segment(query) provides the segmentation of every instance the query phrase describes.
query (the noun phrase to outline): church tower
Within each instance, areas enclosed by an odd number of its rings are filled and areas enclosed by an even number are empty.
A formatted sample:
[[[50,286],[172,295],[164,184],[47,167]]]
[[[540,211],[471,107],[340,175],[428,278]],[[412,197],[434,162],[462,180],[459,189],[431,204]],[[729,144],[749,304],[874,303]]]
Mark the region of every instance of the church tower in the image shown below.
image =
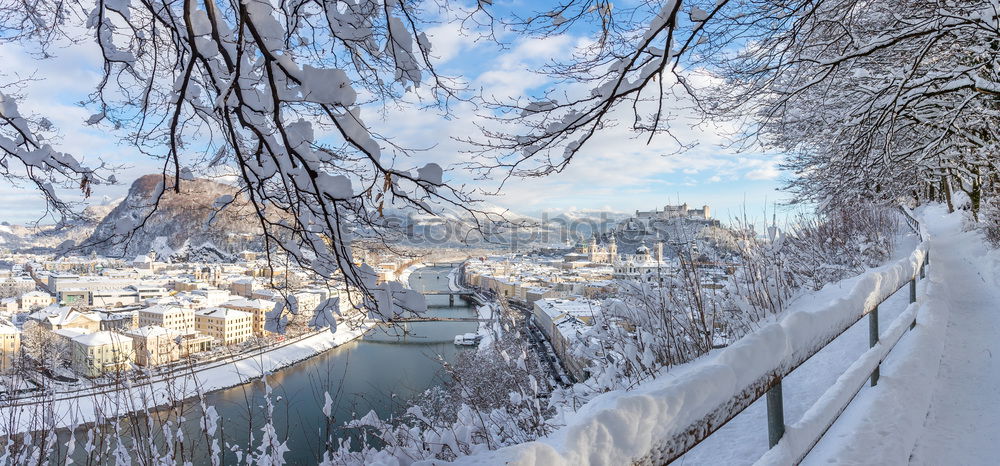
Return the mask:
[[[615,237],[613,233],[612,233],[608,249],[609,258],[608,262],[612,264],[617,264],[619,256],[618,253],[618,249]]]

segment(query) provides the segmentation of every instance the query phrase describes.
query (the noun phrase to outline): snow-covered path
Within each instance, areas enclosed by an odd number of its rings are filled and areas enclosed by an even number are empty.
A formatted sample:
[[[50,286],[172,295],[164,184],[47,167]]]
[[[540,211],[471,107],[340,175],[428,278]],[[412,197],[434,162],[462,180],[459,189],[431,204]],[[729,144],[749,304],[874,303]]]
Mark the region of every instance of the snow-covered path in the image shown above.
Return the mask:
[[[923,432],[918,439],[910,459],[911,464],[930,465],[952,464],[971,465],[997,464],[1000,460],[1000,253],[988,251],[981,237],[969,232],[962,232],[955,215],[942,222],[929,222],[927,226],[932,238],[931,259],[935,274],[942,278],[949,292],[951,307],[944,348]]]
[[[928,206],[921,210],[921,220],[930,235],[930,263],[928,279],[920,281],[916,330],[902,339],[882,365],[882,376],[876,388],[865,387],[806,458],[803,465],[992,465],[1000,463],[1000,300],[1000,251],[990,250],[977,232],[963,232],[961,214],[947,214],[944,206]]]

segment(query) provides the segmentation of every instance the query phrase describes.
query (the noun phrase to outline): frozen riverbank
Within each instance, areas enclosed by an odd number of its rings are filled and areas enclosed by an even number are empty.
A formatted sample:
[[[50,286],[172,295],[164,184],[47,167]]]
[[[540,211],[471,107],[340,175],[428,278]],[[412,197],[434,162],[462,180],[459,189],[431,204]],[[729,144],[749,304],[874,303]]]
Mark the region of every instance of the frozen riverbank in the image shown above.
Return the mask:
[[[238,355],[201,366],[194,366],[188,371],[161,376],[147,382],[127,381],[114,388],[103,387],[58,394],[26,402],[21,400],[14,404],[0,405],[0,435],[36,430],[41,427],[71,428],[75,426],[121,416],[133,412],[142,412],[214,391],[246,383],[269,373],[289,366],[361,337],[373,326],[373,321],[353,326],[342,325],[336,332],[323,331],[277,347]]]
[[[397,281],[404,284],[409,284],[411,274],[416,271],[423,268],[433,265],[429,263],[416,263],[407,267],[401,272],[397,278]]]

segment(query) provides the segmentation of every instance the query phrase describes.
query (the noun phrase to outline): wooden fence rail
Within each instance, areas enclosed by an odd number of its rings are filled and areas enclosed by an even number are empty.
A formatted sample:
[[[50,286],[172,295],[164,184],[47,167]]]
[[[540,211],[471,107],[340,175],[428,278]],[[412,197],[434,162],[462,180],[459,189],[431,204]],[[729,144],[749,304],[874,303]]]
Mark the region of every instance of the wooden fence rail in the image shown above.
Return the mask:
[[[860,357],[859,361],[874,361],[868,375],[844,400],[841,406],[834,406],[834,414],[823,421],[822,428],[815,437],[802,444],[806,446],[792,453],[792,463],[797,464],[804,458],[847,407],[850,401],[862,388],[865,380],[869,380],[872,387],[878,385],[880,364],[899,341],[904,333],[895,331],[905,320],[906,327],[913,329],[916,325],[916,309],[900,314],[886,333],[890,338],[882,339],[879,330],[878,307],[905,286],[909,286],[909,303],[915,303],[917,299],[917,281],[925,276],[925,266],[929,264],[929,248],[925,232],[919,223],[906,208],[900,210],[906,222],[922,240],[913,253],[921,258],[908,280],[901,282],[890,292],[873,303],[867,304],[857,318],[817,342],[805,353],[800,356],[789,360],[778,368],[763,375],[730,400],[690,425],[686,431],[668,440],[645,456],[636,460],[635,464],[665,464],[677,459],[724,425],[761,397],[766,395],[769,448],[775,447],[785,434],[785,428],[782,383],[782,379],[867,315],[869,326],[869,351]]]

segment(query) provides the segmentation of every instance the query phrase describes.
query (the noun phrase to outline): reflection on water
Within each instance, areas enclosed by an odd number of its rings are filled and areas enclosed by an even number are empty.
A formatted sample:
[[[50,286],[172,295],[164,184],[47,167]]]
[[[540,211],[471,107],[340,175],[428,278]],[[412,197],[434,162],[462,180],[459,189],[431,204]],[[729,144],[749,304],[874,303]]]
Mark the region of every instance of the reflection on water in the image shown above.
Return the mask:
[[[441,360],[451,361],[457,353],[468,349],[453,345],[454,335],[476,331],[476,322],[411,322],[402,327],[374,329],[362,338],[275,373],[267,377],[267,384],[271,385],[275,424],[279,437],[286,438],[290,452],[284,457],[292,464],[316,463],[327,426],[322,410],[326,392],[335,402],[333,411],[337,425],[373,410],[384,419],[401,412],[406,401],[441,381]],[[221,418],[220,426],[228,445],[246,446],[251,435],[258,441],[261,437],[260,427],[264,424],[264,381],[258,380],[247,384],[205,395],[206,404],[215,407]],[[411,287],[419,291],[448,290],[448,267],[429,267],[415,272],[410,277]],[[447,296],[428,296],[429,316],[452,317],[472,317],[475,311],[461,299],[456,299],[454,307],[449,305]],[[200,413],[196,402],[191,402],[191,412],[185,415],[184,429],[189,440],[199,434],[198,421]],[[195,442],[194,449],[205,451],[204,442]],[[227,463],[236,459],[226,457]]]

